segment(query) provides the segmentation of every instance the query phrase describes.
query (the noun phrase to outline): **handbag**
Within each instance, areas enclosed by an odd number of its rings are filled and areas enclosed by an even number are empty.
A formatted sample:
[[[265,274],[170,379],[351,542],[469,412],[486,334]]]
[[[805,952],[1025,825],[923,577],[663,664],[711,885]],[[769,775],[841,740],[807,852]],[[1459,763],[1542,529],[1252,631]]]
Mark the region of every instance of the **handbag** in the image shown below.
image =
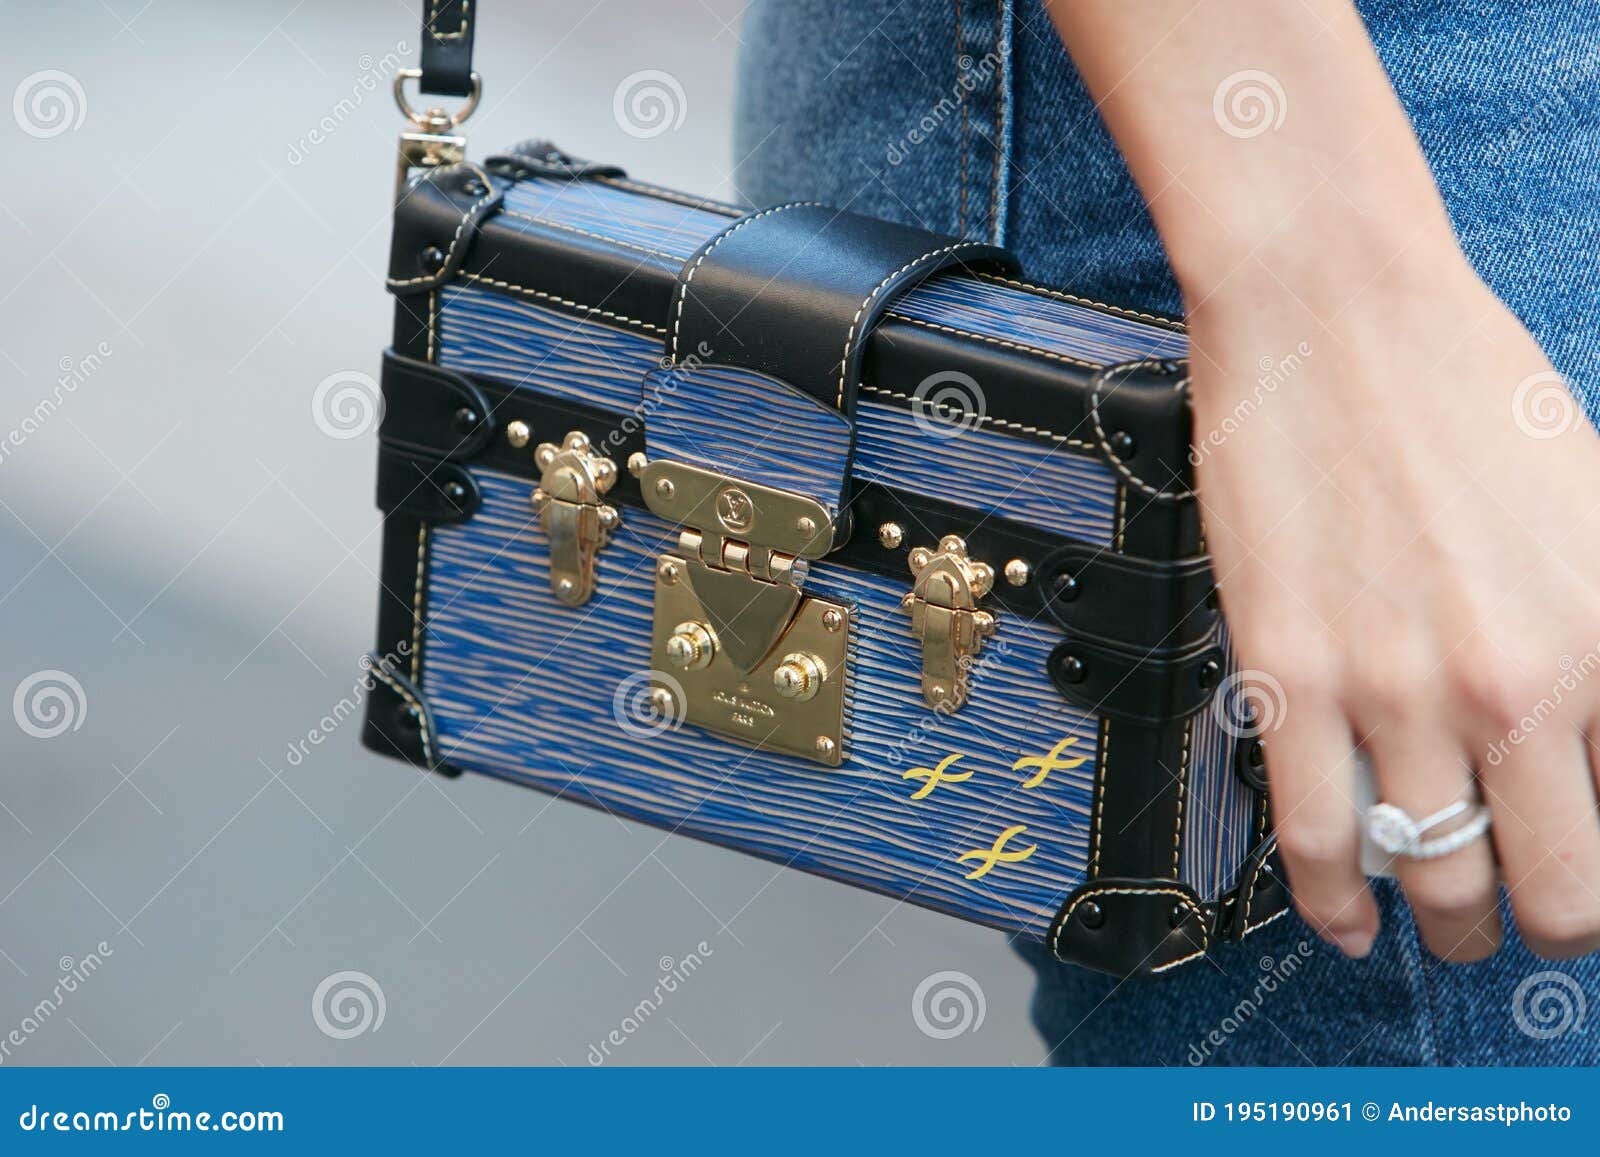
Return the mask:
[[[384,520],[378,634],[363,738],[368,747],[442,774],[492,775],[1041,942],[1059,959],[1119,975],[1163,973],[1284,913],[1287,895],[1274,859],[1258,723],[1229,652],[1193,496],[1183,325],[1029,283],[1006,250],[802,201],[750,210],[632,180],[620,170],[529,140],[478,163],[466,160],[458,113],[412,111],[402,86],[477,100],[470,48],[482,4],[447,0],[425,6],[421,67],[396,75],[396,95],[415,129],[403,136],[388,287],[396,302],[393,346],[384,353],[377,496]]]

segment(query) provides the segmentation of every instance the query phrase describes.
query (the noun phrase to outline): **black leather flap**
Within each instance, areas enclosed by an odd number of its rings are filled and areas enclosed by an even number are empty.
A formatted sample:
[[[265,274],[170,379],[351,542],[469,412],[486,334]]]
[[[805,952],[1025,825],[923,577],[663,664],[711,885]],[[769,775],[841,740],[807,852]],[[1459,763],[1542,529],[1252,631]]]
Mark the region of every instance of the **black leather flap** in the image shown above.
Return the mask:
[[[1087,544],[1072,544],[1041,561],[1037,581],[1051,616],[1070,636],[1163,652],[1183,651],[1209,638],[1219,620],[1208,557],[1203,556],[1167,561],[1150,560],[1116,553]]]
[[[776,206],[745,216],[708,242],[685,265],[679,277],[668,337],[668,354],[675,361],[692,354],[702,360],[743,367],[789,383],[824,404],[852,415],[863,350],[878,317],[900,293],[940,270],[969,266],[1015,272],[1018,264],[1005,250],[982,242],[966,241],[807,202]]]
[[[432,291],[460,270],[485,219],[500,207],[503,186],[477,165],[471,163],[424,171],[406,190],[401,208],[396,213],[387,285],[391,292],[401,296]]]
[[[479,507],[481,497],[479,489],[470,471],[461,464],[406,453],[388,445],[380,445],[376,505],[387,514],[405,514],[433,524],[446,524],[470,519]]]
[[[1144,975],[1160,972],[1203,954],[1210,946],[1210,919],[1198,896],[1187,885],[1171,880],[1100,878],[1081,886],[1062,904],[1048,935],[1048,944],[1057,959],[1121,977]]]
[[[382,442],[410,450],[423,451],[450,459],[469,459],[484,449],[492,435],[489,404],[469,378],[434,364],[402,357],[390,349],[384,353],[382,371],[384,414],[379,432]]]
[[[1068,701],[1095,713],[1142,724],[1157,725],[1183,719],[1206,705],[1220,680],[1224,655],[1220,645],[1203,646],[1178,657],[1162,657],[1147,651],[1132,651],[1082,638],[1070,638],[1053,649],[1048,661],[1049,674],[1059,691]]]

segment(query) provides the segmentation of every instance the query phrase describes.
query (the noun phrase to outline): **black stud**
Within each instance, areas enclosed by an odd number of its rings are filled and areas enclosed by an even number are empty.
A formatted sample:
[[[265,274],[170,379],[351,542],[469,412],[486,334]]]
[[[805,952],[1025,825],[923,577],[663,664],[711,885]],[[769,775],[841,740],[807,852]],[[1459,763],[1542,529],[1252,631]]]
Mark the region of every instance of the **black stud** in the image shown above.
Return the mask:
[[[1075,684],[1083,681],[1087,676],[1088,672],[1087,665],[1083,659],[1075,655],[1068,655],[1063,657],[1059,664],[1061,678],[1066,682]]]
[[[1095,902],[1091,900],[1080,903],[1076,910],[1080,923],[1091,929],[1101,927],[1105,921],[1105,915],[1101,907]]]
[[[459,508],[465,504],[468,496],[467,487],[459,481],[449,481],[444,488],[444,493],[453,505]]]
[[[1180,368],[1180,363],[1174,360],[1168,359],[1164,359],[1158,363],[1157,368],[1161,374],[1171,375],[1177,373]]]
[[[1213,659],[1206,662],[1199,670],[1197,674],[1198,683],[1201,689],[1208,690],[1216,686],[1220,678],[1221,668],[1219,663]]]
[[[1072,601],[1079,595],[1081,587],[1078,580],[1073,575],[1063,572],[1056,577],[1053,584],[1054,596],[1058,601]]]
[[[1110,437],[1109,442],[1111,449],[1118,458],[1123,459],[1131,458],[1136,452],[1137,448],[1136,442],[1130,434],[1125,431],[1118,431]]]
[[[1169,923],[1172,928],[1177,928],[1181,926],[1189,916],[1189,907],[1182,903],[1175,903],[1169,915]]]
[[[434,244],[423,249],[419,256],[419,265],[426,274],[437,274],[443,267],[446,259],[444,251]]]
[[[416,706],[410,706],[400,715],[400,723],[408,731],[419,731],[422,726],[422,715]]]
[[[480,421],[480,416],[472,407],[464,406],[456,411],[453,417],[453,424],[455,429],[459,434],[466,435],[472,432],[478,425]]]
[[[462,185],[462,190],[465,195],[472,197],[481,197],[488,191],[485,185],[475,178],[470,178]]]

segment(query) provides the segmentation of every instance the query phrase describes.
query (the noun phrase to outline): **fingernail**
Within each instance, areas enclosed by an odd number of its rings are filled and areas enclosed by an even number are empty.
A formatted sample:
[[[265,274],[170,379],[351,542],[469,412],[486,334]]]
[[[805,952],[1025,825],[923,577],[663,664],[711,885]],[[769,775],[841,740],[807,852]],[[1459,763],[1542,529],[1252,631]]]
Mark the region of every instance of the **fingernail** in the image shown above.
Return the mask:
[[[1333,941],[1336,947],[1346,956],[1353,959],[1360,959],[1368,956],[1374,941],[1374,934],[1364,931],[1335,934]]]

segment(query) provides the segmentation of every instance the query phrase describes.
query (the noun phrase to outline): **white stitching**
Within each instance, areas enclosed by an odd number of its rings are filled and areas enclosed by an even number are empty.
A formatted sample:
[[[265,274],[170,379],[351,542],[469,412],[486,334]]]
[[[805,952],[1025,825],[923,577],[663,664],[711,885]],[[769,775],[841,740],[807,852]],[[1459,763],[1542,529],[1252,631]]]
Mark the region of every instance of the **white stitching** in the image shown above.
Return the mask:
[[[1094,376],[1090,394],[1089,414],[1099,442],[1099,448],[1112,465],[1127,481],[1153,499],[1159,501],[1176,502],[1194,498],[1197,492],[1192,489],[1177,491],[1166,491],[1151,485],[1132,472],[1111,447],[1099,415],[1099,396],[1107,375],[1103,372]],[[1160,365],[1164,359],[1145,359],[1106,367],[1107,371],[1135,367]],[[1185,375],[1175,383],[1173,388],[1180,392],[1186,390],[1190,379]]]
[[[1203,911],[1189,894],[1177,888],[1103,888],[1089,890],[1075,898],[1058,919],[1051,937],[1052,951],[1058,959],[1063,959],[1060,947],[1061,936],[1077,907],[1086,901],[1091,901],[1103,896],[1120,895],[1166,895],[1176,897],[1186,911],[1198,917],[1202,946],[1198,952],[1161,966],[1151,971],[1159,971],[1205,954],[1209,950],[1210,940]]]
[[[975,272],[974,276],[984,280],[1010,285],[1033,293],[1066,301],[1072,304],[1093,308],[1113,314],[1157,324],[1181,333],[1187,332],[1185,323],[1174,319],[1116,306],[1056,290],[989,273]]]
[[[1098,875],[1098,865],[1100,857],[1100,831],[1105,785],[1105,760],[1109,736],[1110,718],[1103,718],[1101,722],[1099,745],[1096,761],[1096,786],[1095,807],[1091,830],[1091,856],[1088,875],[1091,880]]]
[[[782,211],[805,207],[826,207],[819,201],[798,201],[774,206],[743,218],[719,235],[703,250],[685,275],[680,287],[679,298],[672,330],[669,364],[676,363],[682,315],[690,284],[695,274],[711,252],[735,233],[758,220]]]
[[[836,409],[843,410],[843,398],[857,327],[870,304],[892,283],[903,274],[927,260],[963,249],[989,248],[984,243],[965,241],[927,252],[907,263],[886,277],[871,291],[858,308],[848,329],[840,366],[839,382],[836,400]]]
[[[419,714],[419,733],[426,762],[430,769],[435,766],[436,762],[428,736],[428,714],[423,704],[378,663],[374,663],[371,669],[374,674],[395,691]]]
[[[440,269],[447,269],[467,225],[480,208],[497,194],[494,184],[483,170],[474,165],[466,164],[462,166],[472,172],[484,183],[487,192],[469,207],[459,222]],[[408,279],[388,279],[387,284],[391,287],[398,287],[430,281],[439,277],[439,272]]]
[[[412,649],[412,681],[420,686],[423,630],[422,608],[425,580],[428,523],[419,521],[417,553],[418,559],[414,587]]]
[[[459,26],[455,33],[440,33],[437,28],[437,22],[442,4],[445,0],[431,0],[428,24],[430,37],[438,41],[464,38],[469,30],[471,4],[470,0],[462,0]]]
[[[1047,429],[1014,422],[987,414],[967,414],[946,403],[936,403],[905,393],[873,386],[863,383],[858,388],[865,392],[920,404],[941,413],[946,407],[954,413],[966,418],[976,417],[979,422],[1007,428],[1051,439],[1062,445],[1088,450],[1098,450],[1095,443],[1059,434]]]
[[[736,217],[744,215],[746,210],[724,202],[682,194],[670,189],[613,176],[597,176],[592,179],[602,183],[638,193],[645,196],[725,216]]]
[[[968,337],[984,342],[1036,355],[1069,364],[1096,370],[1103,368],[1106,363],[1097,363],[1019,343],[937,323],[930,322],[893,311],[888,311],[885,315],[900,321],[951,334]]]
[[[502,209],[500,215],[518,218],[543,226],[566,231],[607,242],[625,248],[679,262],[683,260],[680,255],[654,249],[591,231],[508,209]]]
[[[1193,727],[1193,716],[1184,725],[1178,784],[1178,803],[1173,845],[1172,877],[1178,880],[1180,872],[1180,858],[1182,842],[1184,811]]]
[[[664,328],[626,315],[590,306],[535,289],[461,270],[456,276],[461,279],[476,282],[481,282],[503,289],[519,293],[523,293],[564,306],[619,322],[635,326],[659,335],[667,333]]]

